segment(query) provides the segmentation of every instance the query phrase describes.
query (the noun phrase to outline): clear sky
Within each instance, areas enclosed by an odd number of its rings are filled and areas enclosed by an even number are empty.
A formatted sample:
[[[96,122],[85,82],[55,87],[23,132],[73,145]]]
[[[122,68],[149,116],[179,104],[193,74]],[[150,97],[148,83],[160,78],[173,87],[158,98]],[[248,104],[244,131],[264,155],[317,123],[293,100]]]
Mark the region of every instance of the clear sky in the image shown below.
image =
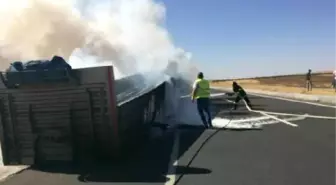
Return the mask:
[[[310,68],[314,71],[334,70],[335,66],[335,0],[330,0],[163,0],[167,10],[166,26],[176,44],[193,53],[193,57],[200,69],[209,78],[224,78],[258,76],[306,72]]]

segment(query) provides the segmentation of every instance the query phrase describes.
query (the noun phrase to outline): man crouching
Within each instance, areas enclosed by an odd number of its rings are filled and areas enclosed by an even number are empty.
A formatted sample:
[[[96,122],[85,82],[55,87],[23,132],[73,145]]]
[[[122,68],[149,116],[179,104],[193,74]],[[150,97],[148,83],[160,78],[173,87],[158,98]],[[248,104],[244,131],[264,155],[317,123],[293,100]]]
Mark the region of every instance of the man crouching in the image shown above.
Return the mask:
[[[236,94],[235,102],[234,103],[234,108],[233,106],[232,110],[236,110],[237,108],[238,102],[242,99],[244,99],[247,104],[251,110],[252,108],[252,106],[250,101],[247,95],[247,94],[243,88],[239,85],[238,84],[237,82],[233,82],[232,86],[234,94]]]

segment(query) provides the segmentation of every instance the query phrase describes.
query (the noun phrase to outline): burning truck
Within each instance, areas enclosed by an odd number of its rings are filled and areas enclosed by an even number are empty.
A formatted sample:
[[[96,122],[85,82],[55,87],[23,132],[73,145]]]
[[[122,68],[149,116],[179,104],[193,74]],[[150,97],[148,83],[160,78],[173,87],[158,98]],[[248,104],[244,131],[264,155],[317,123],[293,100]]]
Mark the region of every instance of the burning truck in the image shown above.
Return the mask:
[[[144,91],[123,98],[118,98],[118,94],[123,93],[132,86],[131,81],[138,79],[138,75],[115,81],[113,66],[105,66],[77,69],[72,69],[63,58],[55,56],[49,61],[36,60],[25,62],[13,62],[6,71],[1,74],[0,87],[0,137],[3,160],[3,165],[28,164],[45,164],[51,162],[60,162],[84,163],[97,160],[106,160],[119,159],[124,156],[125,151],[132,151],[126,146],[140,146],[141,140],[146,138],[156,114],[162,110],[161,108],[164,102],[164,92],[165,84],[163,83]]]
[[[1,76],[3,82],[7,88],[19,88],[20,85],[31,84],[35,84],[43,82],[67,81],[73,78],[71,66],[60,56],[55,56],[50,60],[32,60],[24,63],[20,61],[16,61],[10,64],[9,68]]]

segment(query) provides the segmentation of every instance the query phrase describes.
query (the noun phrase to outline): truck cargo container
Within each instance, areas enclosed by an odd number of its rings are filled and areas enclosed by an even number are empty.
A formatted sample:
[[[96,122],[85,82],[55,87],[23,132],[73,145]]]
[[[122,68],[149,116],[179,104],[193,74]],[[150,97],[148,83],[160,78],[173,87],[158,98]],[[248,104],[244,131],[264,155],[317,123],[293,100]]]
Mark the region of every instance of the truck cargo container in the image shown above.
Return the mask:
[[[19,75],[18,80],[23,83],[13,88],[6,87],[6,80],[3,75],[0,84],[0,110],[1,120],[0,137],[4,165],[21,164],[41,164],[50,162],[61,161],[80,163],[101,160],[112,160],[120,158],[124,151],[129,151],[129,145],[142,141],[140,138],[145,138],[156,115],[160,111],[164,95],[164,82],[132,98],[124,99],[122,103],[118,103],[116,89],[120,91],[130,83],[132,76],[119,82],[114,80],[113,66],[76,69],[71,71],[71,77],[57,81],[47,75],[42,75],[45,80],[40,80],[36,83],[27,82],[27,76],[40,75],[35,72],[14,72],[9,75]],[[59,74],[51,71],[44,74]]]

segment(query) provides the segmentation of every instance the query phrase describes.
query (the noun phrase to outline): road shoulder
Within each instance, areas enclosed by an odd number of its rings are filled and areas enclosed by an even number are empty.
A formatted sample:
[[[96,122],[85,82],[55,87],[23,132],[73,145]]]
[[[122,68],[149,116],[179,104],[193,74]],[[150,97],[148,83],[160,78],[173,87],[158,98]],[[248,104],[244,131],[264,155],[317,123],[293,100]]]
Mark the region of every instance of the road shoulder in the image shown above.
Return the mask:
[[[0,182],[2,182],[15,175],[19,173],[20,173],[30,167],[28,166],[23,166],[19,165],[21,166],[1,166],[0,169]]]

